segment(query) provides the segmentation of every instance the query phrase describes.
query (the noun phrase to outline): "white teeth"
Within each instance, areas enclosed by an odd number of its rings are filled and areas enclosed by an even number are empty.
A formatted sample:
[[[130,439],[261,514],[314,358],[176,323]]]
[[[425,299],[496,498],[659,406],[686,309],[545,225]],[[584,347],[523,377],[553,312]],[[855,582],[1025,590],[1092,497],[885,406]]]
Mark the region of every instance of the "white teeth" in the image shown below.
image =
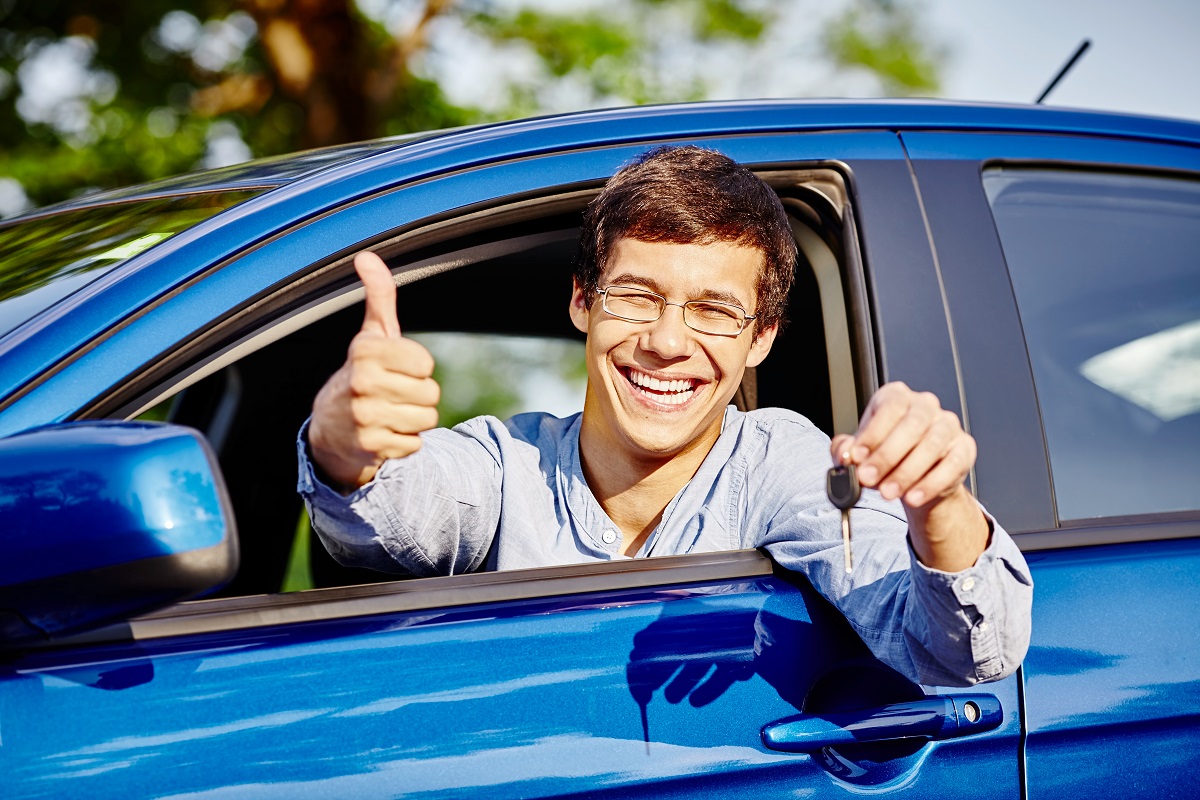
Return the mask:
[[[627,374],[630,382],[637,386],[661,394],[655,396],[656,401],[666,404],[681,404],[691,397],[694,387],[694,381],[690,379],[662,380],[638,371],[630,369]]]

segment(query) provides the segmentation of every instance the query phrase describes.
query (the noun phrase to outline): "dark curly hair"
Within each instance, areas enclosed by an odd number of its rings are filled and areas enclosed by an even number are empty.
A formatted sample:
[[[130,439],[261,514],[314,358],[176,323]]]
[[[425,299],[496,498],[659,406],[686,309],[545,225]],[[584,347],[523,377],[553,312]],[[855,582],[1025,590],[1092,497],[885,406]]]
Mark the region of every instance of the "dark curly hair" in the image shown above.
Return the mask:
[[[732,243],[756,248],[763,253],[766,263],[756,282],[756,332],[785,321],[787,297],[793,282],[797,247],[783,207],[777,195],[751,171],[719,152],[695,146],[660,146],[647,151],[617,172],[585,210],[574,274],[589,308],[615,241],[623,239],[684,244]]]

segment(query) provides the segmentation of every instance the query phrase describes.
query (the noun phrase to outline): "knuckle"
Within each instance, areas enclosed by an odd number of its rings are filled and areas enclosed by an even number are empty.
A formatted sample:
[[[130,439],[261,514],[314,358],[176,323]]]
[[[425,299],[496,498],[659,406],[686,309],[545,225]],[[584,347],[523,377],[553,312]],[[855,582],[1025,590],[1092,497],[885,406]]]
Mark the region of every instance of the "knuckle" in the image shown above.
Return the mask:
[[[363,428],[368,427],[373,418],[373,404],[367,398],[361,397],[353,397],[348,404],[349,417],[356,428]]]
[[[348,381],[348,387],[351,394],[356,397],[361,397],[366,396],[372,393],[373,383],[368,377],[364,369],[359,368],[350,370]]]

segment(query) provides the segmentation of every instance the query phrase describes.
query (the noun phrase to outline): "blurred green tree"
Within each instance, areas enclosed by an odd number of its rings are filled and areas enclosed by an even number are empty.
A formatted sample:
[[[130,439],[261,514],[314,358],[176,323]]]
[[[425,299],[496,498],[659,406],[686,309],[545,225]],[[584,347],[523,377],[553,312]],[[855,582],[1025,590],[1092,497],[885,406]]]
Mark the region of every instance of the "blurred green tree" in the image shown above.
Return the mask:
[[[750,57],[778,27],[786,4],[763,0],[574,0],[569,3],[496,0],[0,0],[0,214],[66,198],[80,191],[134,183],[247,158],[407,132],[569,108],[703,98],[717,90],[711,54],[724,53],[717,70],[740,64],[742,84],[724,93],[757,92],[764,63]],[[888,95],[935,92],[941,52],[923,39],[907,0],[847,0],[837,12],[804,16],[805,27],[780,37],[800,58],[869,72]],[[454,83],[486,87],[486,102],[450,90]],[[477,66],[467,82],[461,75],[471,58]],[[789,63],[768,64],[770,72],[788,72]]]

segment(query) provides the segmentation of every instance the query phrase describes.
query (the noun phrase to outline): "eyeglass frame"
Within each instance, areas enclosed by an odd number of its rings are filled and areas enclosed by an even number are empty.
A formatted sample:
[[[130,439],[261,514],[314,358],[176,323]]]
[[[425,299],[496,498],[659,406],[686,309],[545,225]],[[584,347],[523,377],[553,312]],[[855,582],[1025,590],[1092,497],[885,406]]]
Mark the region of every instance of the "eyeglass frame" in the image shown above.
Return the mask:
[[[604,312],[618,319],[637,324],[656,322],[662,318],[667,306],[676,306],[681,308],[684,324],[691,329],[704,335],[719,336],[736,338],[747,329],[749,323],[757,318],[759,314],[750,314],[738,304],[715,300],[691,300],[680,303],[671,301],[659,293],[644,288],[621,285],[610,285],[602,288],[597,287],[595,291],[601,296],[601,305]],[[688,306],[695,303],[722,306],[740,311],[742,316],[741,326],[736,333],[720,333],[702,330],[688,322]],[[608,294],[609,289],[623,289],[658,298],[663,304],[656,318],[649,320],[633,319],[613,312],[607,306]]]

